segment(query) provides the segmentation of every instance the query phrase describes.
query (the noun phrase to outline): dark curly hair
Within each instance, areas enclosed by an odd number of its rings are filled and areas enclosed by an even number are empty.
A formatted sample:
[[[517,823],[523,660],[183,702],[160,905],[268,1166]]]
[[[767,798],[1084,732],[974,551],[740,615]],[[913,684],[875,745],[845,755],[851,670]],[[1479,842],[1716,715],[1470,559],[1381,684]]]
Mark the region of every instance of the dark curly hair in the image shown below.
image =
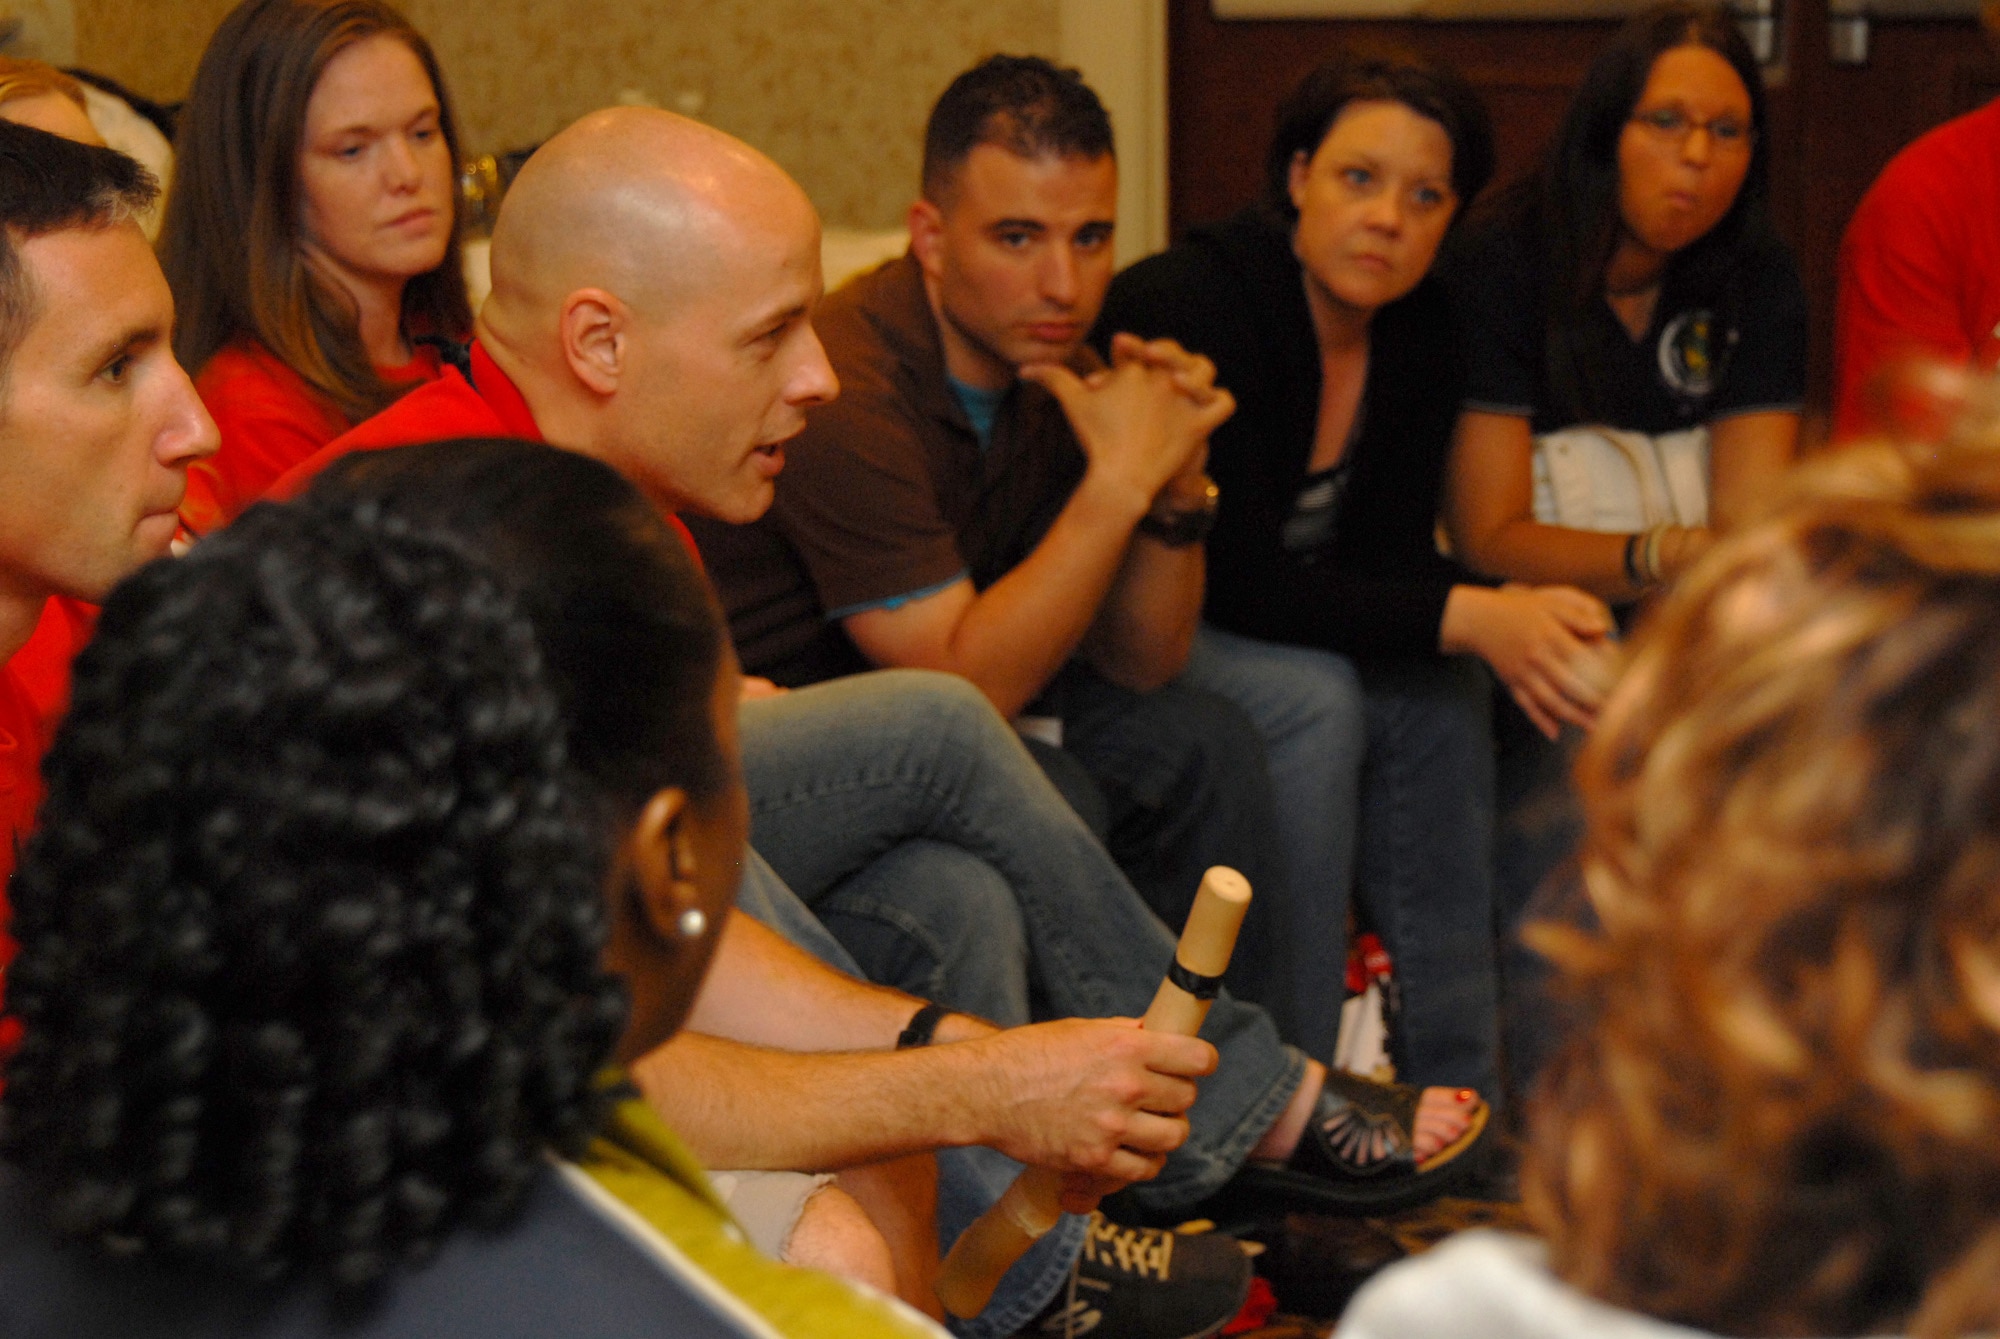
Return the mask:
[[[612,468],[575,453],[523,441],[464,439],[352,454],[330,465],[307,494],[307,503],[340,512],[366,507],[448,532],[472,547],[505,578],[538,637],[551,685],[562,706],[570,754],[601,806],[610,831],[621,836],[646,800],[662,787],[679,786],[697,801],[712,798],[737,782],[736,765],[714,735],[710,697],[729,648],[719,608],[687,545],[646,498]]]
[[[72,708],[45,761],[48,796],[12,887],[18,954],[9,972],[8,1004],[26,1026],[0,1102],[0,1152],[23,1169],[58,1232],[117,1253],[139,1252],[268,1279],[308,1271],[351,1290],[425,1255],[456,1225],[504,1218],[555,1148],[574,1155],[599,1126],[607,1099],[592,1083],[624,1025],[624,990],[600,965],[610,841],[566,746],[560,693],[512,584],[459,537],[370,501],[327,496],[302,505],[260,507],[183,559],[151,564],[116,589],[75,669]]]

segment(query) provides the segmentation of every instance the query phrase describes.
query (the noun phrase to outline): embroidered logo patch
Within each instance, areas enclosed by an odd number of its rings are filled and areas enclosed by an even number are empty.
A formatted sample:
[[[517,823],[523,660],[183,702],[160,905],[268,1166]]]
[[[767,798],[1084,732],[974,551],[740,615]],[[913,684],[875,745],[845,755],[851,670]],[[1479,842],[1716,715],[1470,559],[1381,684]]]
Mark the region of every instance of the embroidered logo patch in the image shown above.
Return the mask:
[[[1661,376],[1667,385],[1683,396],[1701,399],[1714,391],[1727,355],[1727,345],[1735,341],[1734,330],[1718,339],[1713,313],[1707,309],[1696,309],[1679,314],[1663,329],[1657,349],[1657,358]]]

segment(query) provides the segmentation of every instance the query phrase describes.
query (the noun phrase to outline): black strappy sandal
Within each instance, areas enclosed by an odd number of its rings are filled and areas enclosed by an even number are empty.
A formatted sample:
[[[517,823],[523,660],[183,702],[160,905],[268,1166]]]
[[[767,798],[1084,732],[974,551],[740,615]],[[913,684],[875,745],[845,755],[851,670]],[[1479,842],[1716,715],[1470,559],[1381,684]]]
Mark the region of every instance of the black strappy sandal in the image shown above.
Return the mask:
[[[1291,1158],[1281,1164],[1248,1163],[1232,1181],[1232,1190],[1275,1197],[1305,1209],[1351,1216],[1372,1216],[1404,1210],[1426,1202],[1461,1184],[1482,1159],[1468,1155],[1483,1146],[1491,1110],[1482,1099],[1472,1111],[1467,1128],[1453,1141],[1420,1162],[1414,1156],[1412,1135],[1422,1091],[1412,1086],[1381,1082],[1330,1069],[1308,1126]]]

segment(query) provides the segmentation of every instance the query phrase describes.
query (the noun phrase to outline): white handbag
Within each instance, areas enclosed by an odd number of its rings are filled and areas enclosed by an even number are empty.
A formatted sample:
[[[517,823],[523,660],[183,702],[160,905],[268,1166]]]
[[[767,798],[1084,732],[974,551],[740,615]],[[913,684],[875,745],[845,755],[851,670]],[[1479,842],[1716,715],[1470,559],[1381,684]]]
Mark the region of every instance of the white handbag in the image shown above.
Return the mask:
[[[1710,469],[1710,436],[1706,426],[1656,436],[1599,425],[1579,425],[1535,437],[1532,457],[1534,518],[1541,523],[1597,532],[1635,533],[1663,523],[1692,528],[1707,525]]]

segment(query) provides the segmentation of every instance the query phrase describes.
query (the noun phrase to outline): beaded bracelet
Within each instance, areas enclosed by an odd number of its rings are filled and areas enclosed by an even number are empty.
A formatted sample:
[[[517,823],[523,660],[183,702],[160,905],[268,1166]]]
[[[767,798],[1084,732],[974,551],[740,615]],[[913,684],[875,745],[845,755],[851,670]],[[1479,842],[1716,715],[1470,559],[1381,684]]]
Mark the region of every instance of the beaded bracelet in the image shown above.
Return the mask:
[[[1662,582],[1663,574],[1660,564],[1660,549],[1665,534],[1669,527],[1665,522],[1649,529],[1645,534],[1641,555],[1640,568],[1648,587]]]

